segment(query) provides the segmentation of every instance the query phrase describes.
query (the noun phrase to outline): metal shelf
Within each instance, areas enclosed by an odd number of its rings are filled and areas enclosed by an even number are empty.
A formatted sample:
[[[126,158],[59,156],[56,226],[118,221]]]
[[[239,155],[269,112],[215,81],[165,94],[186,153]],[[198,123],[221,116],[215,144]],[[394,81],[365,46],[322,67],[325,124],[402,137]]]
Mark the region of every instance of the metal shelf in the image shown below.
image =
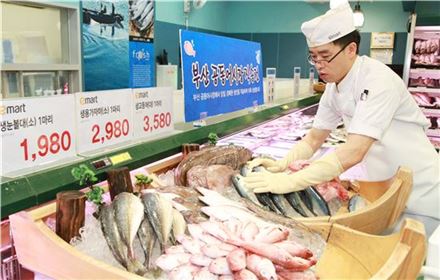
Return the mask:
[[[80,71],[81,68],[79,64],[30,64],[22,63],[24,64],[14,63],[8,63],[4,64],[1,64],[1,71]]]

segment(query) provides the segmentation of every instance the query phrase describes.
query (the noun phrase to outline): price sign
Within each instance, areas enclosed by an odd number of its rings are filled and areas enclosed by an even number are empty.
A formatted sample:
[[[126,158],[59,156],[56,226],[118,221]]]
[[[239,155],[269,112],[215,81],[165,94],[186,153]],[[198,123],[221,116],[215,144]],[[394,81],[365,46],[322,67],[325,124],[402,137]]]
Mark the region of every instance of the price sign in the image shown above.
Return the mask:
[[[74,99],[73,95],[64,95],[60,96],[6,100],[0,102],[0,113],[1,157],[0,170],[1,174],[5,174],[27,168],[35,167],[44,164],[75,156],[75,144],[76,134],[74,130]]]
[[[78,153],[82,153],[104,148],[127,141],[132,139],[133,132],[132,124],[131,111],[132,93],[130,89],[121,89],[123,90],[98,91],[79,93],[76,94],[76,116],[78,136],[78,140],[77,147]]]
[[[161,88],[133,89],[134,96],[133,103],[134,138],[138,139],[139,138],[150,137],[168,131],[172,131],[174,126],[172,112],[172,88],[163,87]]]

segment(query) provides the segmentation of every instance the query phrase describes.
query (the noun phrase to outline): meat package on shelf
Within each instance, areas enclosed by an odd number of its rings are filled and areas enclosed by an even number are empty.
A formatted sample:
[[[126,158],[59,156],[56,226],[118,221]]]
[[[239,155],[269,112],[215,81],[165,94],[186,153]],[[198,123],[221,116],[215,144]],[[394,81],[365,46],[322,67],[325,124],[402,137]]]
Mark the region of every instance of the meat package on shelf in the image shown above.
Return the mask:
[[[414,68],[418,67],[439,68],[440,66],[440,27],[436,26],[431,27],[416,27],[414,35],[414,41],[411,59],[411,67]]]

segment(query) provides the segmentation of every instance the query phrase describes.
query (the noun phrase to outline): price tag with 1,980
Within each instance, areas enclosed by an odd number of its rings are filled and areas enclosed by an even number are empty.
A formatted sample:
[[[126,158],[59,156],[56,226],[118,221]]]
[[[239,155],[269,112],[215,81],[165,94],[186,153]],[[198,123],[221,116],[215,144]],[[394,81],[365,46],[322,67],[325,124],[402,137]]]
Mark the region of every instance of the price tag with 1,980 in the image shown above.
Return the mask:
[[[31,168],[68,158],[76,156],[75,145],[76,135],[74,129],[75,125],[74,120],[74,95],[63,95],[59,96],[34,98],[13,99],[0,102],[0,119],[1,151],[2,157],[0,165],[0,170],[3,175],[24,169]]]

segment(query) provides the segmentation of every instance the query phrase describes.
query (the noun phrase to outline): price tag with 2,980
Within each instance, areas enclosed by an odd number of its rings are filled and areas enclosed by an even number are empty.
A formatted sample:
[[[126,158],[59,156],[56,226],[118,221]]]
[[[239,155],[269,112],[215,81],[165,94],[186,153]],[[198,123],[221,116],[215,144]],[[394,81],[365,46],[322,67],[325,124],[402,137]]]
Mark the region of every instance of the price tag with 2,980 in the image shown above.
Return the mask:
[[[76,94],[76,114],[78,137],[78,143],[77,148],[79,154],[104,148],[131,140],[133,133],[131,111],[132,93],[130,89],[120,89],[122,90],[101,91],[85,92]]]
[[[74,95],[63,95],[59,96],[34,98],[28,98],[5,100],[0,103],[0,143],[2,156],[0,166],[1,174],[6,175],[12,172],[34,167],[72,157],[76,156],[75,143],[76,136],[74,129],[75,125],[73,117],[74,115]]]
[[[133,89],[133,111],[134,133],[134,139],[143,138],[148,138],[161,133],[172,131],[174,126],[172,110],[172,88],[166,87],[159,87],[157,88]]]

